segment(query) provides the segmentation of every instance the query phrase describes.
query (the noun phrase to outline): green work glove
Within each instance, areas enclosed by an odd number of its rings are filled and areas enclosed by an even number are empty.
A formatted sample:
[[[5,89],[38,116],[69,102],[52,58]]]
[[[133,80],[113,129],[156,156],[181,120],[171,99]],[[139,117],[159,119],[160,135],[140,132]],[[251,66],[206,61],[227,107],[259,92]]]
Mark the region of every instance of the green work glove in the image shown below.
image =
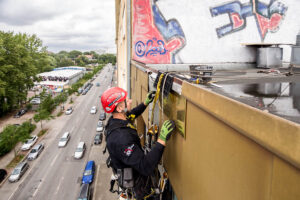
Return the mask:
[[[159,139],[163,140],[165,142],[170,138],[171,134],[173,131],[174,129],[175,131],[175,122],[171,120],[166,120],[163,124],[160,132]]]
[[[144,102],[144,103],[147,107],[153,100],[155,96],[156,91],[155,93],[155,91],[150,91],[147,95],[147,97]]]

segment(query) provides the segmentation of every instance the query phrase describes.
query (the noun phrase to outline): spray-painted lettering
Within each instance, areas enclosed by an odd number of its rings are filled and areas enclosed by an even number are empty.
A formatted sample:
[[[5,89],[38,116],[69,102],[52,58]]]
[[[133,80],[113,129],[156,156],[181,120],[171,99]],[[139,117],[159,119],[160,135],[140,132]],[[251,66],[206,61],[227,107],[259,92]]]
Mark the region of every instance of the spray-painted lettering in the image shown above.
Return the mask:
[[[141,57],[146,56],[151,56],[164,55],[168,51],[165,47],[165,45],[163,41],[162,40],[158,40],[155,38],[151,39],[153,40],[148,40],[146,44],[146,46],[142,41],[138,41],[135,46],[135,51],[137,56]]]
[[[284,17],[287,10],[286,6],[280,2],[276,0],[271,0],[268,5],[261,2],[257,0],[250,0],[249,3],[242,4],[238,1],[235,1],[211,8],[210,9],[211,15],[214,17],[223,14],[228,14],[230,21],[230,23],[216,29],[217,35],[220,38],[225,36],[231,33],[242,30],[246,27],[246,17],[254,16],[261,39],[263,41],[268,31],[275,33],[279,28],[279,26]]]

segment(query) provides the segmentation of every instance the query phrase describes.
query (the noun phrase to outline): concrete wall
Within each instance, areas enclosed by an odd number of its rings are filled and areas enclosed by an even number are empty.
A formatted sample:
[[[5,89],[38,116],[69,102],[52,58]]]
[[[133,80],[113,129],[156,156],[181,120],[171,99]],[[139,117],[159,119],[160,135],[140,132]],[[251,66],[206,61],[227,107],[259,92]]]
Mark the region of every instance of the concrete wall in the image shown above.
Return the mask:
[[[117,67],[118,65],[117,78],[118,86],[123,88],[127,90],[127,29],[126,16],[127,18],[126,9],[126,0],[120,0],[119,3],[120,12],[119,13],[118,19],[119,23],[117,25],[117,41],[116,39],[117,47]]]
[[[133,59],[145,63],[218,63],[235,62],[240,63],[255,62],[256,48],[247,47],[243,44],[295,44],[297,34],[300,29],[300,0],[231,0],[192,0],[184,1],[162,0],[155,1],[151,0],[133,0],[132,13],[132,31],[132,54]],[[285,46],[284,57],[284,61],[288,62],[290,58],[290,48]]]

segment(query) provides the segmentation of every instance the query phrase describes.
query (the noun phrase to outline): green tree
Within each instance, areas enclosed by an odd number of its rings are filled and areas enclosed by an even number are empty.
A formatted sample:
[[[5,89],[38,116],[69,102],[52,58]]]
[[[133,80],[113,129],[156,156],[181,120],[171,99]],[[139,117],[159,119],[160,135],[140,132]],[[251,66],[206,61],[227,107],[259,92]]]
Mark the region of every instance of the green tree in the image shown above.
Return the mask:
[[[47,54],[46,49],[42,45],[42,41],[34,35],[29,35],[20,33],[16,34],[12,32],[6,32],[0,31],[0,116],[16,107],[20,106],[21,103],[26,101],[27,93],[30,88],[34,85],[33,81],[37,80],[36,74],[46,65],[47,67],[48,63],[46,59],[45,60]]]
[[[72,59],[76,59],[79,55],[82,55],[82,52],[77,50],[73,50],[68,53],[68,57]]]

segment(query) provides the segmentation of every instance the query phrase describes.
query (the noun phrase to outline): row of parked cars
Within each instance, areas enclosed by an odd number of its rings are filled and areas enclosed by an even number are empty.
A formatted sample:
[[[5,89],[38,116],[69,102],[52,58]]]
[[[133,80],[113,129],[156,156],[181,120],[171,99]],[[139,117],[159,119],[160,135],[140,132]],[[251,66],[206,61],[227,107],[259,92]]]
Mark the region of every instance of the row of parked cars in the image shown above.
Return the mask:
[[[82,95],[84,95],[90,90],[93,85],[93,83],[90,83],[86,84],[83,88],[79,88],[78,91],[79,95],[80,94],[82,93]]]
[[[10,181],[8,182],[15,182],[19,180],[24,174],[27,170],[28,170],[29,166],[28,162],[25,159],[24,161],[20,163],[15,167],[10,176],[8,180]],[[44,148],[44,144],[42,143],[35,145],[31,150],[28,155],[27,158],[28,161],[32,161],[36,159],[40,155]],[[36,136],[34,136],[29,139],[22,145],[21,150],[26,151],[24,150],[29,150],[37,141],[38,137]]]

